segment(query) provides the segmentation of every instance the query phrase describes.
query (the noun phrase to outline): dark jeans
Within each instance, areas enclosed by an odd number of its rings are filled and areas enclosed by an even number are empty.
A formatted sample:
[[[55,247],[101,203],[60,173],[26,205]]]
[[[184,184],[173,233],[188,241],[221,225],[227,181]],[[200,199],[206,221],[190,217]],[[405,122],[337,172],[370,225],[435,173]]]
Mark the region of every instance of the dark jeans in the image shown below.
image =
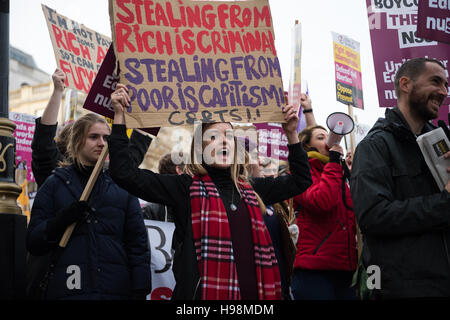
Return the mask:
[[[291,288],[295,300],[356,300],[356,291],[354,287],[350,288],[351,282],[352,282],[353,272],[343,271],[308,270],[300,269],[295,269],[293,274]]]

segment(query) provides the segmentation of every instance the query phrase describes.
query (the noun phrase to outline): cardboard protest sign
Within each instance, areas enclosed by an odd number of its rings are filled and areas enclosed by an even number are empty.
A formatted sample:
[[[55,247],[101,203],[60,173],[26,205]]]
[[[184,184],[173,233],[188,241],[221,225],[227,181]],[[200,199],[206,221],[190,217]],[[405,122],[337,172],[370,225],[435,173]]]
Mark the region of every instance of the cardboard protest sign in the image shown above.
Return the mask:
[[[145,3],[110,0],[110,13],[115,52],[121,69],[121,80],[129,89],[132,102],[125,115],[127,127],[151,127],[168,125],[173,126],[193,124],[195,120],[206,122],[219,121],[244,122],[284,122],[281,107],[285,105],[280,65],[276,54],[272,21],[268,0],[254,0],[235,2],[194,1],[190,0],[183,1],[157,0]]]
[[[360,56],[360,43],[344,35],[332,32],[335,69],[336,83],[336,97],[337,101],[362,109],[364,109]]]
[[[417,22],[418,12],[417,1],[398,1],[376,0],[366,0],[373,55],[379,102],[380,107],[393,107],[397,105],[397,99],[394,88],[394,80],[396,72],[401,65],[410,58],[421,57],[433,58],[441,61],[448,71],[450,56],[450,45],[417,37]],[[447,97],[444,101],[442,108],[450,104],[450,97]]]
[[[450,0],[420,0],[418,6],[417,33],[419,37],[431,40],[435,40],[441,42],[450,43]]]
[[[55,55],[57,66],[66,73],[66,81],[65,85],[69,88],[88,93],[102,62],[111,43],[111,39],[95,31],[90,29],[79,23],[59,14],[54,10],[44,5],[42,5]]]

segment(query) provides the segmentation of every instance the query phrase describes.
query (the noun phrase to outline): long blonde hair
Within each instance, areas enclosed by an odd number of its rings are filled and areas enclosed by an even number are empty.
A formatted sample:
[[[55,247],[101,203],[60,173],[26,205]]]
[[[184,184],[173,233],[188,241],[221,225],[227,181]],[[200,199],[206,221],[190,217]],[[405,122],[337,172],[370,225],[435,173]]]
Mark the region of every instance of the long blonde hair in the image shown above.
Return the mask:
[[[196,176],[197,175],[201,176],[209,174],[204,167],[199,161],[199,155],[202,155],[203,151],[203,145],[201,144],[196,145],[194,142],[196,136],[201,136],[203,139],[203,133],[211,126],[216,123],[203,123],[195,128],[194,133],[192,140],[190,152],[190,162],[185,166],[184,171],[192,176]],[[239,163],[238,158],[238,154],[237,150],[238,142],[235,135],[234,138],[234,158],[230,168],[231,174],[231,178],[240,196],[242,197],[239,186],[239,179],[246,183],[250,183],[249,181],[249,177],[246,163]],[[266,213],[266,207],[259,195],[255,192],[256,197],[257,199],[262,213]],[[248,160],[248,156],[245,157],[246,161]],[[233,126],[230,124],[231,128]]]

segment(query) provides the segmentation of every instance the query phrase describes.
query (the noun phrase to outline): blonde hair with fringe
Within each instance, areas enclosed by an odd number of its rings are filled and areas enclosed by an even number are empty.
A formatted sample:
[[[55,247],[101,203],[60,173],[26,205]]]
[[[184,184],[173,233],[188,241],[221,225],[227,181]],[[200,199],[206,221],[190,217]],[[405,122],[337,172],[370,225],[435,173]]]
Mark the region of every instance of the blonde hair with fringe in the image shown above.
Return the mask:
[[[208,174],[207,170],[200,164],[197,158],[198,153],[203,154],[203,145],[198,144],[197,148],[201,147],[201,150],[195,150],[196,145],[194,143],[196,135],[197,137],[199,133],[203,140],[203,133],[210,127],[217,123],[203,123],[200,127],[200,125],[195,129],[192,140],[190,154],[190,163],[185,165],[184,172],[192,176],[197,176],[195,175],[203,176]],[[239,186],[239,179],[249,184],[249,179],[247,167],[246,163],[242,164],[238,163],[237,159],[238,155],[237,149],[238,143],[236,137],[234,136],[235,147],[234,148],[234,158],[230,168],[231,174],[231,178],[240,196],[242,196]],[[262,213],[263,215],[266,211],[266,207],[259,195],[254,191]],[[248,156],[246,154],[246,161],[248,160]],[[234,127],[229,123],[232,128]]]

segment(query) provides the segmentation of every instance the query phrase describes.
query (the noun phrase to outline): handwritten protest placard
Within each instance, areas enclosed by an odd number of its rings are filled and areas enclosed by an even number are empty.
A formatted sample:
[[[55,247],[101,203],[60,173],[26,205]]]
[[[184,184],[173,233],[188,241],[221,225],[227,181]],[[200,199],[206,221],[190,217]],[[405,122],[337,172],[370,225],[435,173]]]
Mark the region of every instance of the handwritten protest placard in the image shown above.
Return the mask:
[[[88,93],[109,47],[111,43],[111,39],[93,30],[92,30],[77,22],[59,14],[54,10],[44,5],[41,5],[46,19],[55,55],[57,66],[66,73],[66,81],[65,85],[69,88]]]
[[[192,124],[196,120],[205,122],[220,121],[245,122],[283,122],[281,107],[285,104],[279,60],[276,55],[274,36],[270,7],[267,0],[252,0],[239,2],[181,1],[157,0],[145,3],[115,0],[110,0],[110,13],[115,52],[121,69],[121,82],[128,86],[131,99],[131,104],[125,115],[127,127],[137,127],[172,126]]]
[[[362,81],[360,55],[360,46],[359,42],[338,33],[332,32],[336,83],[336,97],[337,101],[362,109],[364,108],[363,101]]]

